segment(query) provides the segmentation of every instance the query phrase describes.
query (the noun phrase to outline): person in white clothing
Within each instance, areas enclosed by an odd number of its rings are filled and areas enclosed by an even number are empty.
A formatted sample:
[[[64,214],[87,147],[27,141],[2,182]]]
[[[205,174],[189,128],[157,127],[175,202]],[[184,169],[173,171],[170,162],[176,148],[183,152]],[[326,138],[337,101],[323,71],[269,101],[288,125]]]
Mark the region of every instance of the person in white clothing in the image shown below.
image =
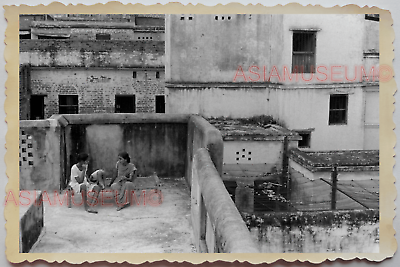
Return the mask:
[[[89,183],[87,179],[87,171],[89,159],[89,155],[85,153],[80,153],[78,156],[78,163],[74,164],[71,169],[71,172],[69,185],[72,190],[76,193],[82,193],[82,199],[84,204],[85,210],[91,213],[97,213],[97,211],[91,208],[94,204],[100,191],[100,186],[94,183]],[[91,199],[90,203],[88,203],[87,198],[87,193],[91,191],[95,192]]]

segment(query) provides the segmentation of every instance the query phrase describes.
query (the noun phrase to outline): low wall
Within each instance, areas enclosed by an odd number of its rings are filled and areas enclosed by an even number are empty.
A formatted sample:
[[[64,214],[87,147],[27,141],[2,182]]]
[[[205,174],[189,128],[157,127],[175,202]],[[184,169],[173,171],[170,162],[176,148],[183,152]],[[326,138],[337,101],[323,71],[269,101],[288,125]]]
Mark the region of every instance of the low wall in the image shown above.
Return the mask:
[[[44,225],[44,220],[43,197],[41,192],[30,192],[38,197],[28,206],[20,205],[19,210],[20,214],[20,218],[19,249],[20,253],[28,253],[32,248],[38,240],[42,232]]]
[[[222,181],[221,177],[215,167],[206,148],[201,148],[196,151],[194,156],[192,168],[191,208],[192,216],[192,223],[195,240],[195,244],[198,252],[209,253],[255,253],[259,252],[257,247],[239,213],[235,205],[231,199]]]
[[[88,172],[89,173],[101,168],[106,170],[109,175],[115,174],[115,165],[118,159],[118,154],[123,151],[128,152],[131,158],[131,162],[137,167],[138,176],[148,176],[154,172],[161,177],[184,177],[186,168],[187,138],[187,127],[188,115],[148,114],[91,114],[89,115],[82,114],[78,115],[62,115],[52,116],[66,121],[65,131],[66,139],[66,163],[65,167],[66,179],[69,175],[71,166],[77,162],[77,155],[82,152],[87,152],[90,156]]]
[[[375,253],[379,252],[379,210],[354,210],[352,211],[340,211],[292,213],[272,213],[257,217],[248,215],[245,219],[253,237],[257,242],[262,253],[327,253],[331,252],[352,253]]]
[[[187,161],[186,178],[188,183],[190,187],[192,183],[192,169],[193,159],[194,155],[199,148],[206,148],[210,155],[212,161],[218,173],[222,178],[223,156],[223,142],[222,137],[220,132],[206,120],[199,116],[190,116],[188,123],[188,133],[187,154],[186,163]]]
[[[20,179],[20,190],[39,190],[58,189],[60,184],[60,179],[63,175],[64,171],[62,167],[62,160],[61,156],[63,152],[63,133],[60,125],[57,120],[52,120],[20,121],[19,151]]]

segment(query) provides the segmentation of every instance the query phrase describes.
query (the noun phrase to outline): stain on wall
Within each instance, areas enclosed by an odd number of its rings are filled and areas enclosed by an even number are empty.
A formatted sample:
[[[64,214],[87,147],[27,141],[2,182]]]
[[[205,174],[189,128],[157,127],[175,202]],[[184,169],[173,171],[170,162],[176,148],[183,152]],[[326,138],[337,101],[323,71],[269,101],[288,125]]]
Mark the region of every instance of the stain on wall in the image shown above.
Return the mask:
[[[348,253],[352,252],[357,253],[374,253],[379,252],[379,210],[353,210],[351,211],[292,213],[271,213],[260,216],[252,216],[247,214],[243,214],[244,219],[253,236],[258,242],[261,252],[266,253],[328,253],[337,252]]]

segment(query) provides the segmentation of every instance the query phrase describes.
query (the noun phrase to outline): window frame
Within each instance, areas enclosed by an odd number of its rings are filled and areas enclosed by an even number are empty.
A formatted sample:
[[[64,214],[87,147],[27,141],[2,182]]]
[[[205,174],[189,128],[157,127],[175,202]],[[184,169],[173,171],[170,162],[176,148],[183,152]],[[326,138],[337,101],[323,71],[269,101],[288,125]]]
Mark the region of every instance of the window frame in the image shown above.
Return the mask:
[[[79,96],[77,95],[59,95],[58,98],[58,108],[59,114],[79,114]],[[73,113],[67,112],[68,113],[62,112],[61,113],[61,108],[71,108],[71,107],[75,108],[76,112],[77,113]],[[63,101],[60,100],[63,98],[65,97],[65,102],[68,102],[68,97],[70,97],[72,98],[72,102],[75,102],[74,100],[76,99],[76,104],[62,104]]]
[[[111,34],[107,33],[96,33],[95,37],[97,41],[98,40],[103,41],[111,40]]]
[[[349,95],[347,94],[330,94],[329,101],[329,112],[328,125],[347,125],[348,123],[348,111],[349,99]],[[345,107],[334,108],[331,106],[333,106],[332,102],[333,98],[338,98],[340,97],[345,99],[344,104]],[[338,116],[333,116],[332,113],[334,112],[338,113],[339,112],[343,112],[344,110],[344,119],[343,119],[340,121],[336,121],[336,117]]]
[[[317,34],[318,30],[316,29],[291,29],[292,33],[292,60],[291,73],[316,73],[316,54],[317,38]],[[313,44],[312,45],[312,51],[295,51],[295,35],[299,35],[297,34],[308,34],[312,35]],[[312,56],[312,61],[311,65],[307,66],[308,65],[294,65],[295,59],[295,57],[300,55],[308,55]],[[304,66],[304,68],[300,67]]]

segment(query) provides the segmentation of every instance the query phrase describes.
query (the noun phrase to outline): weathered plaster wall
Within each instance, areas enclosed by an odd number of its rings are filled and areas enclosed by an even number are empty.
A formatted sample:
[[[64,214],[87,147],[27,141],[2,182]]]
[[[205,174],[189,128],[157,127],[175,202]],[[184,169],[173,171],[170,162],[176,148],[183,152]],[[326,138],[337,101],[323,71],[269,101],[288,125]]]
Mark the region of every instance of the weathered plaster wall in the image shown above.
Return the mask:
[[[155,172],[161,177],[184,177],[186,168],[187,131],[187,127],[186,123],[173,123],[163,122],[160,118],[159,122],[153,123],[147,122],[127,124],[116,123],[102,124],[87,124],[71,125],[67,126],[67,153],[70,157],[67,166],[71,166],[76,163],[76,155],[83,151],[90,154],[89,173],[101,168],[105,169],[108,173],[113,173],[120,152],[125,151],[129,153],[131,157],[131,162],[135,164],[139,176],[147,176]]]
[[[305,129],[315,129],[311,134],[311,143],[310,150],[331,150],[354,149],[364,149],[364,117],[365,103],[363,89],[360,87],[341,87],[337,88],[325,87],[320,88],[278,89],[271,89],[267,91],[267,97],[266,114],[270,114],[273,118],[284,124],[285,128],[298,130]],[[348,103],[347,124],[339,125],[329,125],[329,104],[331,94],[348,94]]]
[[[232,82],[239,66],[246,68],[252,65],[263,66],[276,61],[280,62],[280,57],[282,46],[282,21],[283,15],[251,14],[213,15],[183,15],[171,14],[166,16],[166,37],[167,71],[166,78],[167,82]]]
[[[135,95],[136,105],[136,112],[155,112],[155,95],[165,95],[164,72],[164,68],[156,69],[111,69],[57,68],[49,68],[47,69],[32,69],[30,73],[30,93],[22,94],[29,105],[29,98],[31,94],[46,95],[44,99],[45,103],[45,118],[49,118],[52,114],[59,114],[59,95],[78,95],[79,114],[92,113],[115,113],[115,95]],[[133,72],[136,72],[136,78],[133,78]],[[159,72],[159,78],[156,78],[156,72]]]
[[[292,63],[293,41],[293,30],[316,30],[316,65],[327,67],[319,71],[328,75],[318,74],[320,81],[316,79],[310,83],[347,83],[356,73],[354,67],[363,65],[363,46],[365,28],[364,15],[344,14],[334,14],[315,16],[311,17],[306,14],[269,15],[263,14],[238,14],[234,15],[166,15],[166,49],[168,56],[166,63],[170,68],[166,75],[167,82],[179,83],[190,82],[232,82],[241,65],[247,79],[240,77],[236,82],[264,81],[264,66],[266,66],[267,82],[273,68],[276,67],[280,77],[271,77],[270,81],[289,84],[308,83],[301,78],[297,81],[283,78],[283,67],[286,66],[290,74]],[[332,66],[342,66],[338,69],[331,70]],[[304,80],[310,79],[305,75]],[[347,31],[341,31],[344,27]],[[251,66],[255,66],[250,72]]]
[[[233,164],[237,163],[244,164],[266,164],[271,166],[272,169],[273,165],[277,170],[282,168],[283,145],[283,141],[224,141],[224,163],[229,164]]]
[[[95,41],[63,40],[62,42],[55,40],[20,40],[20,64],[27,64],[38,67],[81,67],[88,68],[92,67],[115,68],[156,67],[164,67],[164,57],[165,53],[164,42],[160,41],[137,42],[125,41]]]
[[[366,87],[365,92],[365,121],[364,136],[365,134],[364,141],[364,149],[379,149],[379,104],[380,100],[379,95],[379,87],[377,86]]]
[[[250,117],[256,115],[265,114],[267,102],[265,99],[265,88],[242,88],[238,87],[232,88],[225,88],[210,86],[211,87],[206,86],[203,88],[194,88],[190,87],[186,88],[168,88],[168,100],[166,106],[166,112],[173,114],[185,114],[183,113],[199,114],[208,117],[222,117],[241,118]],[[170,70],[166,69],[166,73]]]
[[[258,225],[255,223],[249,224],[253,236],[258,242],[261,252],[266,253],[330,253],[334,252],[338,253],[374,253],[379,252],[379,210],[362,210],[364,211],[355,210],[354,211],[299,213],[270,213],[260,217]]]
[[[364,14],[328,14],[312,16],[305,14],[285,14],[283,17],[282,38],[281,49],[282,53],[280,53],[281,61],[279,66],[287,66],[291,68],[292,62],[293,30],[310,29],[318,29],[316,36],[316,52],[315,57],[317,66],[323,66],[327,67],[328,71],[321,69],[321,72],[325,72],[329,75],[324,82],[325,75],[317,75],[322,81],[315,80],[311,83],[343,83],[354,77],[354,66],[361,66],[363,62],[364,21]],[[307,83],[301,79],[297,82],[286,79],[284,83],[290,84]],[[332,66],[343,66],[332,72],[330,70]],[[346,79],[344,66],[347,66],[347,79]],[[332,77],[331,73],[340,72]],[[279,81],[276,77],[270,81]],[[310,78],[305,75],[305,80]]]
[[[39,121],[20,121],[20,155],[19,159],[20,163],[20,177],[19,182],[20,186],[20,190],[36,190],[59,189],[60,182],[60,178],[63,172],[62,167],[63,159],[61,158],[62,146],[61,131],[60,126],[56,120],[41,120]]]

